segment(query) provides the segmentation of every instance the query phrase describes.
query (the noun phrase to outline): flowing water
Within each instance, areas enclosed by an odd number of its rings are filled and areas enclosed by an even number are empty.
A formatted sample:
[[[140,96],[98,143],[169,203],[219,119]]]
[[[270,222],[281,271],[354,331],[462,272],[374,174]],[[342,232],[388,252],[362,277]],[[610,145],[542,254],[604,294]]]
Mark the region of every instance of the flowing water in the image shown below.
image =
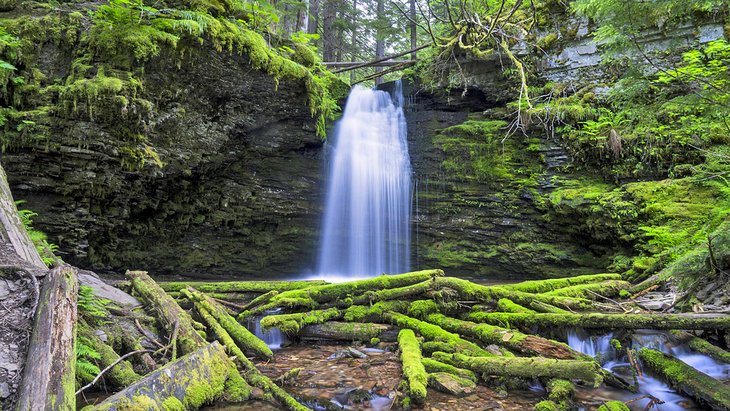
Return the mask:
[[[409,271],[411,206],[412,192],[411,170],[406,137],[406,124],[402,106],[403,100],[401,84],[397,82],[393,97],[385,91],[355,87],[349,95],[343,117],[337,125],[328,176],[328,187],[322,233],[319,266],[319,275],[327,279],[370,277],[384,273],[398,273]]]
[[[707,356],[693,352],[686,345],[674,344],[672,339],[667,333],[655,331],[638,331],[631,336],[631,348],[636,349],[643,347],[659,350],[680,359],[700,371],[720,380],[730,380],[730,365],[720,363]],[[615,399],[625,401],[647,394],[652,395],[662,400],[665,404],[657,405],[654,409],[666,411],[702,410],[699,406],[690,399],[679,394],[662,381],[643,371],[643,375],[638,377],[639,389],[638,394],[606,388],[592,391],[589,396],[604,399]],[[610,370],[628,381],[632,381],[631,366],[625,356],[618,355],[610,343],[613,334],[595,335],[589,335],[585,331],[573,329],[568,332],[568,343],[574,349],[583,353],[596,357],[604,368]],[[649,404],[649,399],[642,399],[630,404],[631,410],[642,410]]]

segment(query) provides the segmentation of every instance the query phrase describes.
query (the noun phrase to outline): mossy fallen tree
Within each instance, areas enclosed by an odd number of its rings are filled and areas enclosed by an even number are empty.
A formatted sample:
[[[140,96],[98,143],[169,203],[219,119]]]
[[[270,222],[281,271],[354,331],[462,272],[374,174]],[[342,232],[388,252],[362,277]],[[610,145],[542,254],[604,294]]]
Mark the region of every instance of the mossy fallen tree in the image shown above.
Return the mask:
[[[204,294],[192,288],[181,289],[181,293],[193,302],[198,310],[202,307],[215,318],[234,340],[239,347],[245,352],[249,352],[264,359],[269,359],[273,357],[273,353],[266,343],[262,341],[240,324],[232,317],[228,313],[226,309]]]
[[[539,280],[533,280],[521,282],[516,284],[505,285],[501,287],[508,289],[529,293],[545,293],[568,287],[585,284],[599,283],[611,280],[622,280],[621,274],[592,274],[573,277]]]
[[[596,283],[580,284],[554,290],[543,294],[543,295],[554,296],[572,297],[592,300],[596,300],[602,297],[607,298],[617,297],[621,291],[628,290],[631,286],[630,282],[619,280],[609,280],[602,282]]]
[[[598,329],[647,329],[670,330],[730,330],[730,316],[722,315],[694,314],[610,314],[596,313],[578,314],[524,313],[472,312],[465,317],[472,321],[508,327],[520,326],[531,327],[576,327]]]
[[[160,288],[167,292],[178,292],[186,288],[190,287],[202,292],[209,293],[267,293],[271,291],[281,292],[306,288],[314,286],[327,284],[327,281],[317,280],[310,281],[242,281],[220,282],[158,282]]]
[[[355,341],[367,342],[375,338],[381,341],[391,342],[396,340],[397,330],[395,327],[383,324],[371,323],[356,323],[333,321],[306,326],[299,331],[298,335],[301,339],[318,340]]]
[[[644,348],[638,351],[638,356],[649,370],[668,382],[670,386],[714,410],[730,411],[730,387],[715,379],[699,371],[678,359],[674,358],[659,351]]]
[[[428,383],[428,375],[422,362],[422,358],[419,343],[413,331],[409,329],[402,329],[398,336],[398,341],[401,353],[401,358],[403,374],[407,382],[408,394],[412,401],[418,404],[422,404],[425,401],[427,393],[426,387]]]
[[[690,349],[699,353],[704,354],[720,362],[730,364],[730,352],[727,351],[717,346],[712,344],[706,340],[683,331],[672,331],[671,333],[682,343],[686,343]]]
[[[433,356],[436,360],[478,373],[493,376],[502,376],[528,378],[545,378],[576,379],[584,381],[594,386],[598,386],[604,380],[600,365],[594,361],[586,360],[562,360],[537,357],[474,357],[456,353],[452,354],[437,352]]]
[[[168,409],[173,410],[193,410],[222,398],[226,390],[235,380],[231,373],[230,362],[222,346],[215,342],[210,345],[206,345],[161,368],[120,392],[106,399],[97,405],[84,408],[88,411]],[[170,379],[171,374],[176,377]]]
[[[122,388],[130,385],[143,378],[135,372],[131,364],[127,361],[119,361],[120,357],[118,353],[110,346],[102,341],[87,324],[81,323],[78,328],[77,332],[79,337],[84,337],[90,344],[91,348],[99,354],[98,365],[102,369],[112,366],[104,375],[104,380],[112,386]]]
[[[192,319],[189,314],[182,309],[173,298],[166,294],[146,272],[140,271],[127,271],[126,276],[130,281],[134,291],[148,306],[155,314],[155,317],[166,332],[171,336],[176,335],[175,346],[179,349],[181,354],[188,354],[207,344],[205,340],[196,330]]]

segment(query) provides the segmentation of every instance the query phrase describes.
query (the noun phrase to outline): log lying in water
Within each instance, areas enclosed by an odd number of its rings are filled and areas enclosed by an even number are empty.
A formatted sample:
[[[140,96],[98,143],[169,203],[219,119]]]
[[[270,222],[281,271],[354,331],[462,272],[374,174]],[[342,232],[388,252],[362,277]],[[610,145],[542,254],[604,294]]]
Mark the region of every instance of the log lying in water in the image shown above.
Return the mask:
[[[79,326],[77,332],[79,337],[85,338],[94,351],[98,352],[100,356],[98,364],[102,370],[114,364],[116,364],[104,374],[104,380],[112,386],[119,388],[123,388],[143,378],[134,371],[131,364],[127,361],[118,361],[120,357],[113,348],[105,343],[96,335],[90,327],[82,322]]]
[[[694,398],[712,409],[726,411],[730,410],[730,387],[688,365],[680,360],[658,351],[644,348],[638,351],[639,357],[648,368],[670,384],[674,388],[683,393]]]
[[[603,379],[600,365],[594,361],[549,359],[540,357],[472,357],[460,354],[450,354],[438,352],[433,355],[434,359],[459,367],[471,370],[477,373],[498,376],[503,376],[527,378],[545,378],[578,379],[590,383],[595,386],[599,386]]]
[[[502,286],[504,288],[529,293],[545,293],[560,289],[577,285],[598,283],[611,280],[621,280],[621,274],[592,274],[573,277],[539,280],[534,280],[526,281],[514,284],[510,284]]]
[[[170,336],[177,334],[176,345],[182,354],[188,354],[208,344],[203,337],[196,331],[193,321],[189,314],[182,309],[173,298],[166,294],[163,289],[159,287],[155,281],[142,271],[129,271],[125,274],[130,281],[133,289],[155,314],[155,316]]]
[[[30,339],[22,382],[19,389],[16,410],[22,411],[49,410],[76,410],[75,381],[75,336],[77,321],[77,304],[78,286],[76,270],[70,266],[64,265],[50,271],[44,280],[39,299],[40,303],[36,312],[32,335]]]
[[[672,330],[730,330],[730,316],[724,315],[696,314],[604,314],[600,313],[578,314],[561,314],[539,313],[535,314],[523,313],[496,313],[472,312],[466,316],[469,320],[497,325],[520,326],[561,327],[577,327],[599,329],[649,329]]]
[[[269,359],[273,357],[273,353],[266,343],[262,341],[240,324],[232,317],[228,313],[226,309],[202,293],[192,288],[181,289],[182,294],[195,304],[199,312],[201,307],[211,314],[220,325],[224,328],[237,344],[244,352],[248,352],[265,359]]]
[[[190,287],[202,292],[223,293],[243,293],[247,292],[262,293],[266,293],[275,290],[279,292],[306,288],[314,286],[327,284],[327,281],[317,280],[311,281],[241,281],[219,282],[161,282],[157,284],[166,292],[178,292],[185,288]]]
[[[134,410],[138,409],[193,410],[222,398],[227,386],[230,386],[231,374],[230,362],[223,348],[218,342],[214,342],[190,353],[148,375],[143,379],[89,409],[91,410]]]
[[[730,364],[730,352],[718,347],[703,339],[686,332],[680,331],[672,331],[671,334],[678,338],[680,342],[688,344],[689,348],[695,351],[706,355],[720,362]]]

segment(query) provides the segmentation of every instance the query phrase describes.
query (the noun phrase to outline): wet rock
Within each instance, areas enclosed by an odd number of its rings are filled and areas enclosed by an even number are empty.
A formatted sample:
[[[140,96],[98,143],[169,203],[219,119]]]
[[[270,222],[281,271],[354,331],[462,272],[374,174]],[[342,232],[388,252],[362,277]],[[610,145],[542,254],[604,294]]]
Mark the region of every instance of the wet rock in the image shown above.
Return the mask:
[[[338,351],[330,355],[327,359],[330,360],[335,360],[339,359],[348,358],[364,359],[368,358],[368,355],[352,347],[348,347],[348,348]]]
[[[469,380],[456,377],[446,373],[438,372],[440,373],[435,373],[429,374],[429,386],[437,390],[454,396],[461,397],[473,394],[476,390],[476,386],[475,383]]]
[[[106,283],[93,272],[85,270],[79,270],[78,277],[80,285],[87,286],[92,288],[94,295],[100,298],[109,300],[115,303],[122,308],[130,309],[141,306],[141,302],[134,297],[117,288]]]

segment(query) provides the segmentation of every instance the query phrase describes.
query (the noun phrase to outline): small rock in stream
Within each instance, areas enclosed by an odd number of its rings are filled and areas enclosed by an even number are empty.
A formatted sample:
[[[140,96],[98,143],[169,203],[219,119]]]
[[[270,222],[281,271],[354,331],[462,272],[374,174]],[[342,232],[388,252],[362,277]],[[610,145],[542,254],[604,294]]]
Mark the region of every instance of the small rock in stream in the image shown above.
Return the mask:
[[[336,351],[327,358],[329,360],[333,360],[345,358],[350,358],[365,359],[369,357],[366,354],[358,350],[351,347],[341,350]]]
[[[429,375],[429,385],[438,391],[459,397],[470,395],[475,393],[476,389],[475,383],[469,380],[456,377],[447,373],[437,372]]]

